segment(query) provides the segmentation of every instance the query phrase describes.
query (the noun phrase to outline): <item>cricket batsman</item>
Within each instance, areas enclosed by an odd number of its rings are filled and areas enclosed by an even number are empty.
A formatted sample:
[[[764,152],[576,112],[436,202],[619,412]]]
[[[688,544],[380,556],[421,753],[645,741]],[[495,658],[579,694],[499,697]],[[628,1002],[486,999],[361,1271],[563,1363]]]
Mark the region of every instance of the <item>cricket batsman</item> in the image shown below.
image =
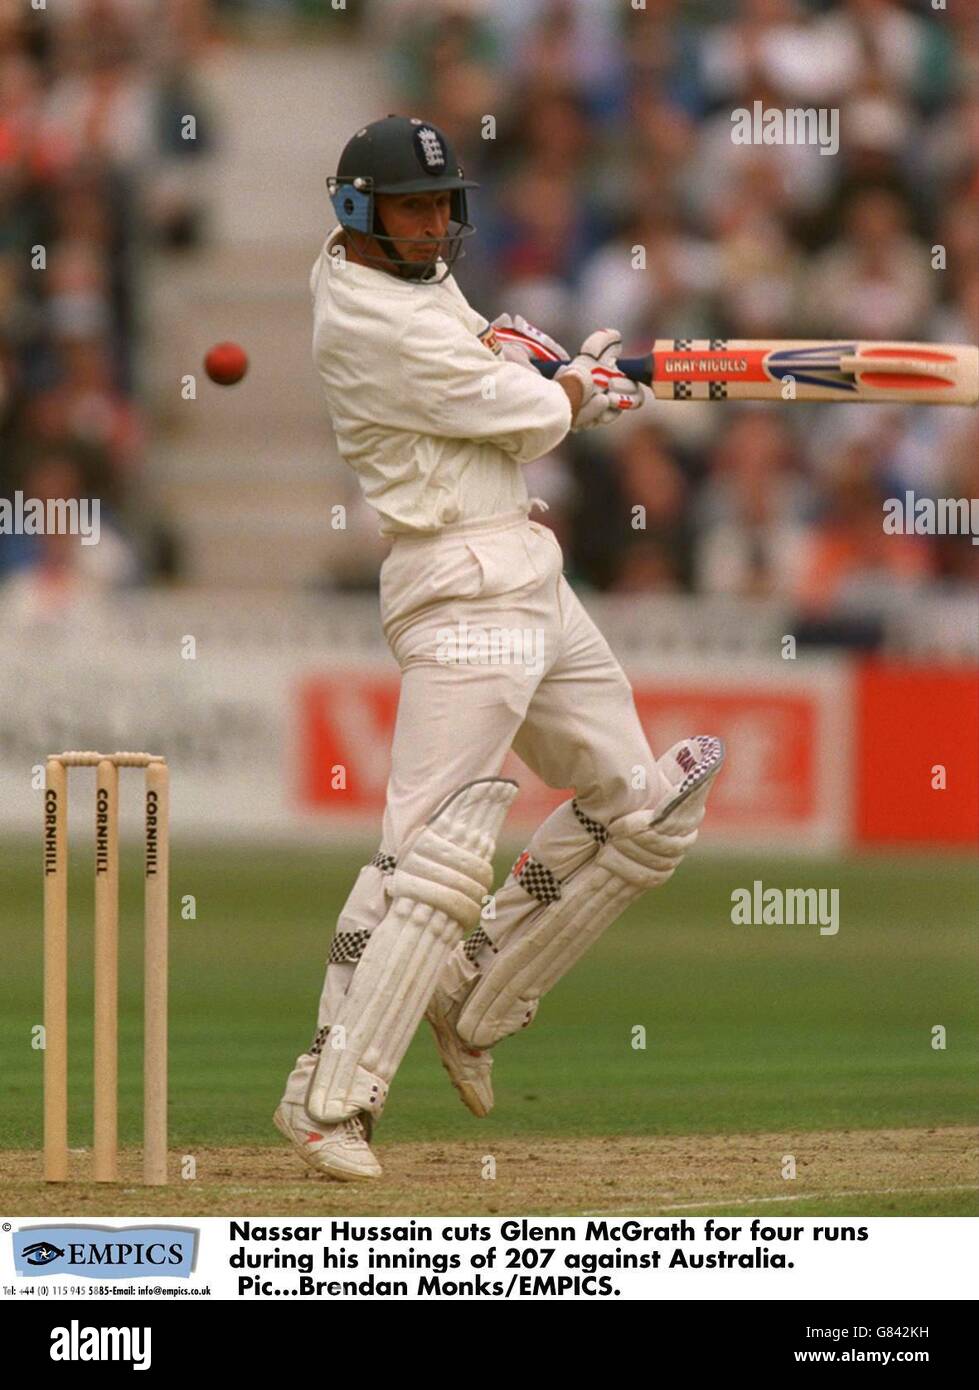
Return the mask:
[[[390,115],[359,130],[346,145],[329,188],[337,220],[312,271],[315,359],[340,448],[392,543],[380,573],[381,625],[402,675],[380,847],[360,872],[340,915],[328,959],[315,1036],[290,1073],[274,1122],[313,1170],[339,1180],[373,1179],[382,1171],[369,1143],[396,1071],[422,1018],[427,1015],[444,1066],[467,1108],[482,1117],[493,1107],[491,1048],[532,1021],[541,1000],[633,900],[668,879],[694,841],[724,752],[718,739],[701,735],[682,740],[657,760],[648,747],[626,675],[562,574],[562,551],[551,529],[533,521],[522,467],[556,447],[570,430],[606,427],[643,403],[642,388],[615,370],[621,337],[611,328],[590,333],[575,356],[518,316],[502,315],[491,324],[467,303],[451,272],[471,234],[464,173],[442,131],[422,120]],[[495,844],[518,785],[498,775],[510,748],[550,787],[574,791],[537,829],[498,892],[491,894]],[[551,381],[534,364],[541,359],[562,363]]]

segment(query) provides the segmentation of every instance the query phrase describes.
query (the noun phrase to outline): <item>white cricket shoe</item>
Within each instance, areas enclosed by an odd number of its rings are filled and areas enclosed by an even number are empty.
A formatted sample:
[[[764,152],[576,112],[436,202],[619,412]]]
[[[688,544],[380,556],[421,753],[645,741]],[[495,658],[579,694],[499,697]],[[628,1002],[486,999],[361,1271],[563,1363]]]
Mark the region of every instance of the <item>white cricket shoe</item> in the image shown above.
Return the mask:
[[[383,1169],[368,1144],[368,1125],[361,1114],[334,1125],[321,1125],[311,1119],[302,1104],[282,1101],[274,1114],[274,1123],[309,1167],[329,1178],[340,1181],[357,1181],[381,1176]]]
[[[493,1061],[490,1051],[473,1049],[459,1037],[456,1025],[464,1003],[480,975],[479,969],[466,959],[460,946],[453,954],[443,971],[426,1011],[426,1017],[432,1029],[439,1055],[453,1085],[470,1112],[480,1118],[487,1116],[493,1108],[494,1100],[491,1076]]]

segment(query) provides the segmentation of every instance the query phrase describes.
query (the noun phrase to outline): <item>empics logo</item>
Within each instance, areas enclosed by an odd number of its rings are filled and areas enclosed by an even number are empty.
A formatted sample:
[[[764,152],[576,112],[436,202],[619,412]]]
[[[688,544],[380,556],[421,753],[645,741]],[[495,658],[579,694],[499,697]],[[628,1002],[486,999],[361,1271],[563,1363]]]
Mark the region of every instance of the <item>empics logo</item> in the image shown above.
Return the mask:
[[[189,1277],[194,1268],[198,1233],[195,1229],[176,1227],[131,1226],[121,1227],[45,1225],[22,1228],[13,1235],[14,1266],[19,1275],[68,1274],[100,1279],[146,1277]]]
[[[141,1371],[149,1369],[152,1363],[151,1343],[152,1337],[151,1328],[81,1326],[76,1318],[67,1326],[56,1326],[51,1331],[50,1359],[54,1361],[108,1361],[131,1362],[133,1370]]]

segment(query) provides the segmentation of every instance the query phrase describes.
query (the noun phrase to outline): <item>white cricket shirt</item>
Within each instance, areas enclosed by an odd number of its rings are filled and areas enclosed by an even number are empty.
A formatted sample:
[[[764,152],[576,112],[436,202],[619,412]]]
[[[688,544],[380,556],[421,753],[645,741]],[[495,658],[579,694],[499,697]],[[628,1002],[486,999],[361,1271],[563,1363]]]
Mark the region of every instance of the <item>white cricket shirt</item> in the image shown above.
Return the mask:
[[[329,253],[343,231],[338,225],[327,239],[309,278],[314,304],[313,352],[342,457],[356,471],[367,502],[380,514],[382,534],[433,533],[449,526],[530,508],[522,467],[554,448],[571,428],[571,406],[563,388],[532,370],[504,359],[482,339],[490,324],[467,303],[451,274],[438,285],[409,282]]]

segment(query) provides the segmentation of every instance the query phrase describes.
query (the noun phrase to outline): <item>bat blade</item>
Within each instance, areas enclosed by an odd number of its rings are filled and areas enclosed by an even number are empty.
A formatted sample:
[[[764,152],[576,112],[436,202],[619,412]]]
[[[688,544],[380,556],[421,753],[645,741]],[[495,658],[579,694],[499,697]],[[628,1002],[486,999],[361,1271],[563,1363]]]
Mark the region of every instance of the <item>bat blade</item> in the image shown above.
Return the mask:
[[[640,357],[619,359],[618,367],[625,375],[651,388],[658,400],[763,400],[874,403],[893,401],[922,404],[975,405],[979,400],[979,349],[975,346],[860,341],[764,340],[656,340],[653,353]],[[542,373],[552,377],[561,363],[537,362]]]
[[[655,341],[650,385],[659,400],[773,400],[874,402],[905,401],[926,404],[975,404],[979,399],[979,348],[966,345],[800,340],[775,341],[674,339]]]

